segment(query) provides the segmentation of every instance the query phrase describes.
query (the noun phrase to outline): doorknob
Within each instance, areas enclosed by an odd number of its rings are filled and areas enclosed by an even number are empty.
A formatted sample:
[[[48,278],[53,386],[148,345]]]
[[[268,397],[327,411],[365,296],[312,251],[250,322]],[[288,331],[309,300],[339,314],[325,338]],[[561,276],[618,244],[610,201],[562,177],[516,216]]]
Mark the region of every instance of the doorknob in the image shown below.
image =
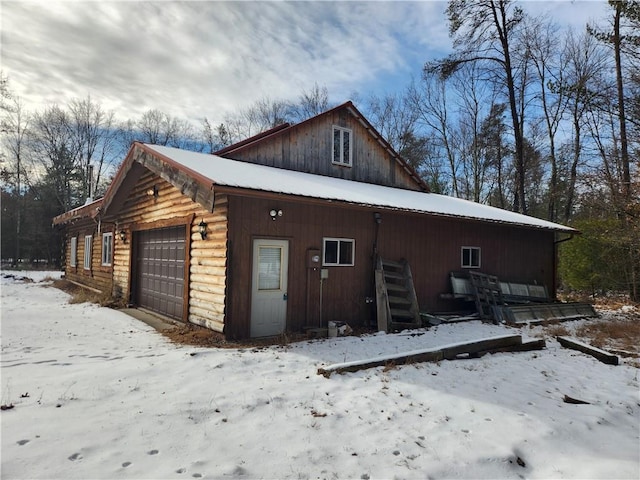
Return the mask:
[[[284,301],[288,300],[288,294],[286,293],[283,294],[283,299]]]

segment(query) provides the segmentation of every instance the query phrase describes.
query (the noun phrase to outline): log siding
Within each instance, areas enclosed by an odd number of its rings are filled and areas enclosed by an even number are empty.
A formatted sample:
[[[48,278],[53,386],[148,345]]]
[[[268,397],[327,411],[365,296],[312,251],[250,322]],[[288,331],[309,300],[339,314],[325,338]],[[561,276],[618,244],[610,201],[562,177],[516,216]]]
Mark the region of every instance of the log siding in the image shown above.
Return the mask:
[[[226,286],[226,251],[227,219],[226,196],[218,194],[215,199],[214,211],[211,212],[181,193],[178,189],[148,170],[139,179],[128,195],[117,215],[118,220],[117,231],[125,231],[127,239],[123,243],[118,234],[114,235],[115,241],[113,268],[113,295],[129,302],[136,301],[132,294],[135,288],[135,274],[133,262],[135,255],[133,240],[137,231],[181,225],[185,225],[186,248],[185,265],[185,309],[183,321],[205,326],[219,332],[224,332],[224,321]],[[202,220],[208,224],[206,240],[201,238],[198,225]],[[156,197],[147,194],[155,187],[158,193]]]

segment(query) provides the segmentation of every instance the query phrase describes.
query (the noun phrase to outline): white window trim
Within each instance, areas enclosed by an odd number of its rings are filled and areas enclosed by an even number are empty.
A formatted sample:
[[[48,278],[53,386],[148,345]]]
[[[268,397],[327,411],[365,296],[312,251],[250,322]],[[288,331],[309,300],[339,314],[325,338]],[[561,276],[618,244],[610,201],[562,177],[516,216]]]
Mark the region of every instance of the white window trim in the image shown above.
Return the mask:
[[[355,266],[355,240],[350,238],[323,237],[322,264],[324,266],[331,266],[342,267]],[[338,262],[334,263],[330,263],[326,262],[326,243],[329,241],[337,241],[338,245],[337,258]],[[350,242],[352,246],[351,257],[351,263],[339,263],[340,255],[340,242]]]
[[[108,233],[103,233],[102,238],[102,266],[111,266],[113,258],[113,232],[106,232]]]
[[[77,265],[77,244],[78,238],[79,237],[75,236],[70,238],[70,253],[69,266],[72,267],[76,267]]]
[[[477,268],[481,268],[481,248],[473,246],[461,246],[461,268],[470,268],[468,269]],[[468,259],[471,261],[473,257],[471,253],[473,251],[478,251],[478,265],[469,264],[465,266],[464,259],[464,254],[465,250],[469,250],[470,254]]]
[[[83,266],[85,270],[91,270],[92,256],[92,245],[93,239],[92,235],[85,235],[84,244],[84,251]]]
[[[353,133],[351,129],[334,125],[332,131],[332,151],[332,163],[338,165],[351,167],[353,164],[352,160],[353,144]],[[349,149],[347,162],[343,157],[344,149],[343,150],[344,135],[346,131],[349,135]],[[335,158],[335,131],[340,131],[340,158],[338,159]]]

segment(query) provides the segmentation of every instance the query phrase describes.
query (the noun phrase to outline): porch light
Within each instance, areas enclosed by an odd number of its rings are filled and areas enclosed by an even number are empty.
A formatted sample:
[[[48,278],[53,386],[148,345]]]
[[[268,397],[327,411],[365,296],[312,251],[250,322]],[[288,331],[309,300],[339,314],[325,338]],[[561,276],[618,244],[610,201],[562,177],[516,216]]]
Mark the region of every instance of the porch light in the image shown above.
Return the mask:
[[[269,213],[273,221],[275,221],[277,217],[282,217],[283,213],[283,211],[281,210],[271,209]]]
[[[119,235],[120,240],[124,243],[126,243],[127,237],[126,231],[124,230],[120,230]]]
[[[207,223],[204,222],[204,220],[200,220],[202,221],[198,224],[198,232],[200,233],[202,240],[206,239],[207,233]]]
[[[379,212],[375,212],[374,215],[374,219],[375,223],[379,225],[380,224],[382,223],[382,218],[380,213]]]
[[[155,198],[159,197],[158,196],[158,187],[155,185],[153,185],[153,187],[148,189],[145,193],[149,196],[153,196]]]

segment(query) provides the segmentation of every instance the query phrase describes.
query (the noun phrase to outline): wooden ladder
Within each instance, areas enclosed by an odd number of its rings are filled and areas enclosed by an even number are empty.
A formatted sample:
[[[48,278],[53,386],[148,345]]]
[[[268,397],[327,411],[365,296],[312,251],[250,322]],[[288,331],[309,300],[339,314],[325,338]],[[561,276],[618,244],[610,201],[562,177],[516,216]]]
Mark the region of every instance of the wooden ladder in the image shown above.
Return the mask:
[[[379,256],[376,261],[375,277],[378,331],[396,331],[413,328],[418,328],[422,326],[417,299],[410,268],[408,262],[404,259],[399,262],[384,260]]]

